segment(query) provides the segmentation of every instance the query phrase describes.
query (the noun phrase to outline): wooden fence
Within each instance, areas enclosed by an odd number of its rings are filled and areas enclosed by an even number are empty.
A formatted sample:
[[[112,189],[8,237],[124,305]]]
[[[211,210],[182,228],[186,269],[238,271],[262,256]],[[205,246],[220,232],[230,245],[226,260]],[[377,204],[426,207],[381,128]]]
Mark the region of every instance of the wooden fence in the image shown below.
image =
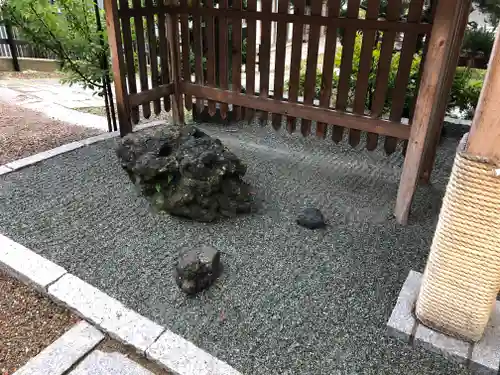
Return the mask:
[[[25,57],[34,58],[57,59],[54,54],[36,46],[22,39],[19,32],[16,27],[11,26],[6,20],[0,18],[0,57],[8,57],[12,59],[14,70],[19,71],[20,69],[18,59]]]
[[[183,122],[184,108],[227,116],[230,110],[236,119],[252,119],[256,113],[265,124],[268,119],[277,130],[283,123],[290,132],[296,131],[297,125],[304,136],[314,133],[320,137],[330,136],[337,143],[348,133],[349,143],[354,146],[360,144],[362,131],[366,133],[366,146],[370,151],[377,147],[380,135],[385,136],[384,147],[387,153],[394,152],[399,139],[408,141],[395,210],[396,221],[407,223],[411,204],[418,182],[428,182],[434,162],[442,125],[472,0],[389,0],[383,10],[380,0],[348,0],[345,9],[340,0],[293,0],[293,9],[289,11],[292,0],[279,0],[277,9],[268,1],[262,1],[262,8],[257,9],[257,0],[133,0],[105,0],[105,4],[112,57],[121,135],[132,132],[132,124],[139,121],[139,105],[145,117],[151,115],[151,101],[155,114],[164,109],[171,109],[174,122]],[[132,24],[137,34],[138,72],[134,65]],[[149,76],[145,58],[146,37],[153,62]],[[292,26],[292,42],[289,48],[286,40],[287,28]],[[275,47],[271,47],[273,27],[277,30]],[[247,28],[245,40],[241,32],[244,20]],[[408,125],[401,119],[405,112],[410,119]],[[136,72],[140,78],[140,91],[136,84]],[[414,53],[420,49],[424,50],[420,58]],[[261,32],[259,39],[256,32],[259,25]],[[158,24],[158,33],[154,32],[154,24]],[[321,11],[326,2],[326,13]]]
[[[361,132],[368,132],[366,147],[371,150],[376,148],[379,135],[386,135],[385,148],[389,154],[395,150],[398,139],[408,140],[411,127],[400,122],[412,99],[408,87],[417,47],[431,31],[431,22],[423,22],[425,0],[413,0],[405,11],[402,0],[389,0],[389,5],[382,20],[379,0],[369,0],[364,16],[360,18],[360,0],[348,0],[346,13],[341,15],[341,0],[311,0],[308,8],[305,0],[294,0],[293,5],[287,0],[278,0],[278,9],[272,9],[272,2],[264,1],[258,12],[256,0],[247,0],[245,9],[241,0],[220,0],[216,5],[213,0],[166,0],[162,3],[151,0],[117,0],[107,0],[108,25],[114,34],[112,44],[117,52],[115,66],[120,66],[123,90],[123,133],[131,132],[131,124],[139,121],[139,104],[145,117],[150,117],[152,102],[155,114],[161,110],[161,97],[166,111],[171,109],[170,94],[175,94],[172,100],[182,100],[188,110],[207,111],[213,116],[217,111],[224,118],[232,105],[235,119],[252,118],[257,111],[262,121],[270,120],[277,130],[285,117],[288,131],[296,131],[297,122],[303,135],[311,134],[311,121],[317,122],[315,133],[322,138],[329,132],[335,142],[341,141],[346,127],[349,132],[349,143],[355,147],[360,141]],[[393,61],[396,40],[402,40],[396,74]],[[271,28],[277,31],[275,48],[271,51]],[[287,45],[287,31],[291,25],[293,29],[292,43]],[[242,39],[242,21],[246,23],[246,40]],[[146,49],[151,58],[150,74],[147,66]],[[307,41],[303,39],[305,26],[308,26]],[[132,41],[132,28],[136,33],[136,40]],[[136,83],[135,74],[139,75],[139,89]],[[134,45],[136,45],[136,61],[134,65]],[[257,38],[257,25],[262,32]],[[356,53],[360,60],[352,61]]]

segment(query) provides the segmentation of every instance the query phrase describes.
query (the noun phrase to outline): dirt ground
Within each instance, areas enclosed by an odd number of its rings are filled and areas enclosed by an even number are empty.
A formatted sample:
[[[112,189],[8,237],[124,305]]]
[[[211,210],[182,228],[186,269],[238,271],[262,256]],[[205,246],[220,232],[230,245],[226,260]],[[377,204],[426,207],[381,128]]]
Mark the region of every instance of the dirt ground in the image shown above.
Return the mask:
[[[58,306],[31,288],[24,285],[11,277],[0,271],[0,374],[5,375],[13,374],[20,367],[59,337],[78,321],[78,318],[63,308]]]
[[[84,128],[67,124],[51,119],[44,115],[34,111],[11,105],[0,103],[0,165],[4,164],[8,162],[59,146],[69,142],[89,137],[101,133],[97,130]]]
[[[0,271],[0,375],[11,375],[20,367],[59,337],[79,320],[67,310],[58,306],[31,288],[24,285],[13,278]],[[0,103],[0,165],[27,156],[73,141],[96,135],[99,131],[69,125],[56,121],[36,112],[15,106]]]
[[[59,78],[63,77],[63,74],[59,72],[47,72],[33,71],[28,70],[20,72],[9,72],[11,71],[4,72],[0,72],[0,79],[16,78],[17,79],[36,79],[55,78]]]

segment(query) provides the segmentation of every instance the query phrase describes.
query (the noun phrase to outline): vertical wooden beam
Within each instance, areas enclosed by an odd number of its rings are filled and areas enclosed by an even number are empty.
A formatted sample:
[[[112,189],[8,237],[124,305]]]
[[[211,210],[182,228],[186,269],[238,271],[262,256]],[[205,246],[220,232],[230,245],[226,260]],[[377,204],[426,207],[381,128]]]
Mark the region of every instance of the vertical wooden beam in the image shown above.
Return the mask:
[[[449,95],[442,95],[440,101],[436,104],[438,107],[437,111],[440,117],[436,117],[436,123],[431,124],[432,131],[429,140],[427,149],[426,149],[419,181],[421,184],[425,184],[429,183],[431,174],[435,163],[435,159],[441,136],[441,132],[446,111],[449,101]],[[445,80],[444,87],[444,91],[449,92],[451,89],[453,82],[459,57],[461,47],[467,24],[469,12],[464,12],[463,16],[465,20],[457,26],[457,32],[456,36],[453,40],[453,46],[451,47],[450,60],[445,71],[442,73]]]
[[[126,86],[125,71],[126,67],[124,61],[122,43],[122,38],[116,0],[104,0],[107,28],[112,61],[113,76],[119,123],[120,135],[124,136],[132,131],[132,125],[130,116],[130,112],[128,100],[128,94]]]
[[[432,128],[441,117],[439,101],[448,96],[449,90],[446,86],[446,78],[443,74],[452,62],[453,47],[462,25],[466,21],[472,0],[440,0],[437,6],[430,42],[414,113],[409,141],[398,192],[395,210],[395,216],[398,223],[406,225],[408,218],[412,200],[416,189],[425,153],[429,143]]]
[[[484,157],[496,163],[500,163],[500,108],[498,105],[498,99],[500,96],[500,28],[497,33],[490,59],[486,76],[477,107],[468,139],[466,151],[476,156]]]
[[[182,94],[180,86],[181,73],[180,70],[180,53],[179,30],[179,18],[178,14],[167,13],[166,18],[167,40],[169,49],[170,77],[171,81],[174,85],[174,92],[171,97],[172,117],[174,124],[184,124],[184,113],[182,99]],[[164,0],[164,5],[178,5],[178,0]]]

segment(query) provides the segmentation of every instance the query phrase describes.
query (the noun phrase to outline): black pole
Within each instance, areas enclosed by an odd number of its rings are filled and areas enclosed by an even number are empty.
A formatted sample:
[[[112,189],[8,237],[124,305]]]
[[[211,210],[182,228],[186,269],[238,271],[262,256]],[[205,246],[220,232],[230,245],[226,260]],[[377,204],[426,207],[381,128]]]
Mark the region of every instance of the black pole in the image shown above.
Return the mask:
[[[108,94],[110,104],[111,103],[110,107],[111,111],[111,116],[113,124],[113,130],[116,131],[118,130],[116,119],[116,115],[115,112],[113,95],[109,73],[107,73],[106,76],[106,87]]]
[[[106,114],[108,125],[108,129],[110,132],[117,129],[116,118],[114,108],[113,97],[110,82],[109,70],[109,66],[108,62],[107,55],[104,50],[104,39],[102,33],[103,29],[101,23],[99,7],[96,0],[94,0],[94,8],[96,20],[96,26],[97,30],[100,34],[100,44],[103,49],[101,56],[101,68],[103,71],[102,81],[103,85],[103,94],[105,102],[106,110]]]
[[[7,18],[4,18],[4,23],[7,35],[7,41],[10,48],[12,59],[13,66],[14,70],[18,72],[21,71],[18,59],[16,44],[14,37],[11,21]]]

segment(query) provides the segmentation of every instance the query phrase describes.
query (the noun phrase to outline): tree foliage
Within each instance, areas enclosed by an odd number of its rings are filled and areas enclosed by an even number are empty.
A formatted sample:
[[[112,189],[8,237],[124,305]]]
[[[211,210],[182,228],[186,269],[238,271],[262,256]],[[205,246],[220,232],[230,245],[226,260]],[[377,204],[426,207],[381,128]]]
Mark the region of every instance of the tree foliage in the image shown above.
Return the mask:
[[[495,28],[498,26],[500,19],[500,0],[473,0],[474,6],[483,13],[487,15],[487,20],[489,24]]]
[[[60,62],[62,72],[66,73],[64,81],[71,84],[78,83],[95,90],[102,90],[103,62],[109,55],[106,32],[97,30],[94,6],[93,0],[57,0],[52,3],[47,0],[8,0],[4,6],[4,14],[11,20],[12,24],[18,27],[25,39],[34,44],[54,53]],[[100,11],[101,22],[105,26],[104,13]]]

